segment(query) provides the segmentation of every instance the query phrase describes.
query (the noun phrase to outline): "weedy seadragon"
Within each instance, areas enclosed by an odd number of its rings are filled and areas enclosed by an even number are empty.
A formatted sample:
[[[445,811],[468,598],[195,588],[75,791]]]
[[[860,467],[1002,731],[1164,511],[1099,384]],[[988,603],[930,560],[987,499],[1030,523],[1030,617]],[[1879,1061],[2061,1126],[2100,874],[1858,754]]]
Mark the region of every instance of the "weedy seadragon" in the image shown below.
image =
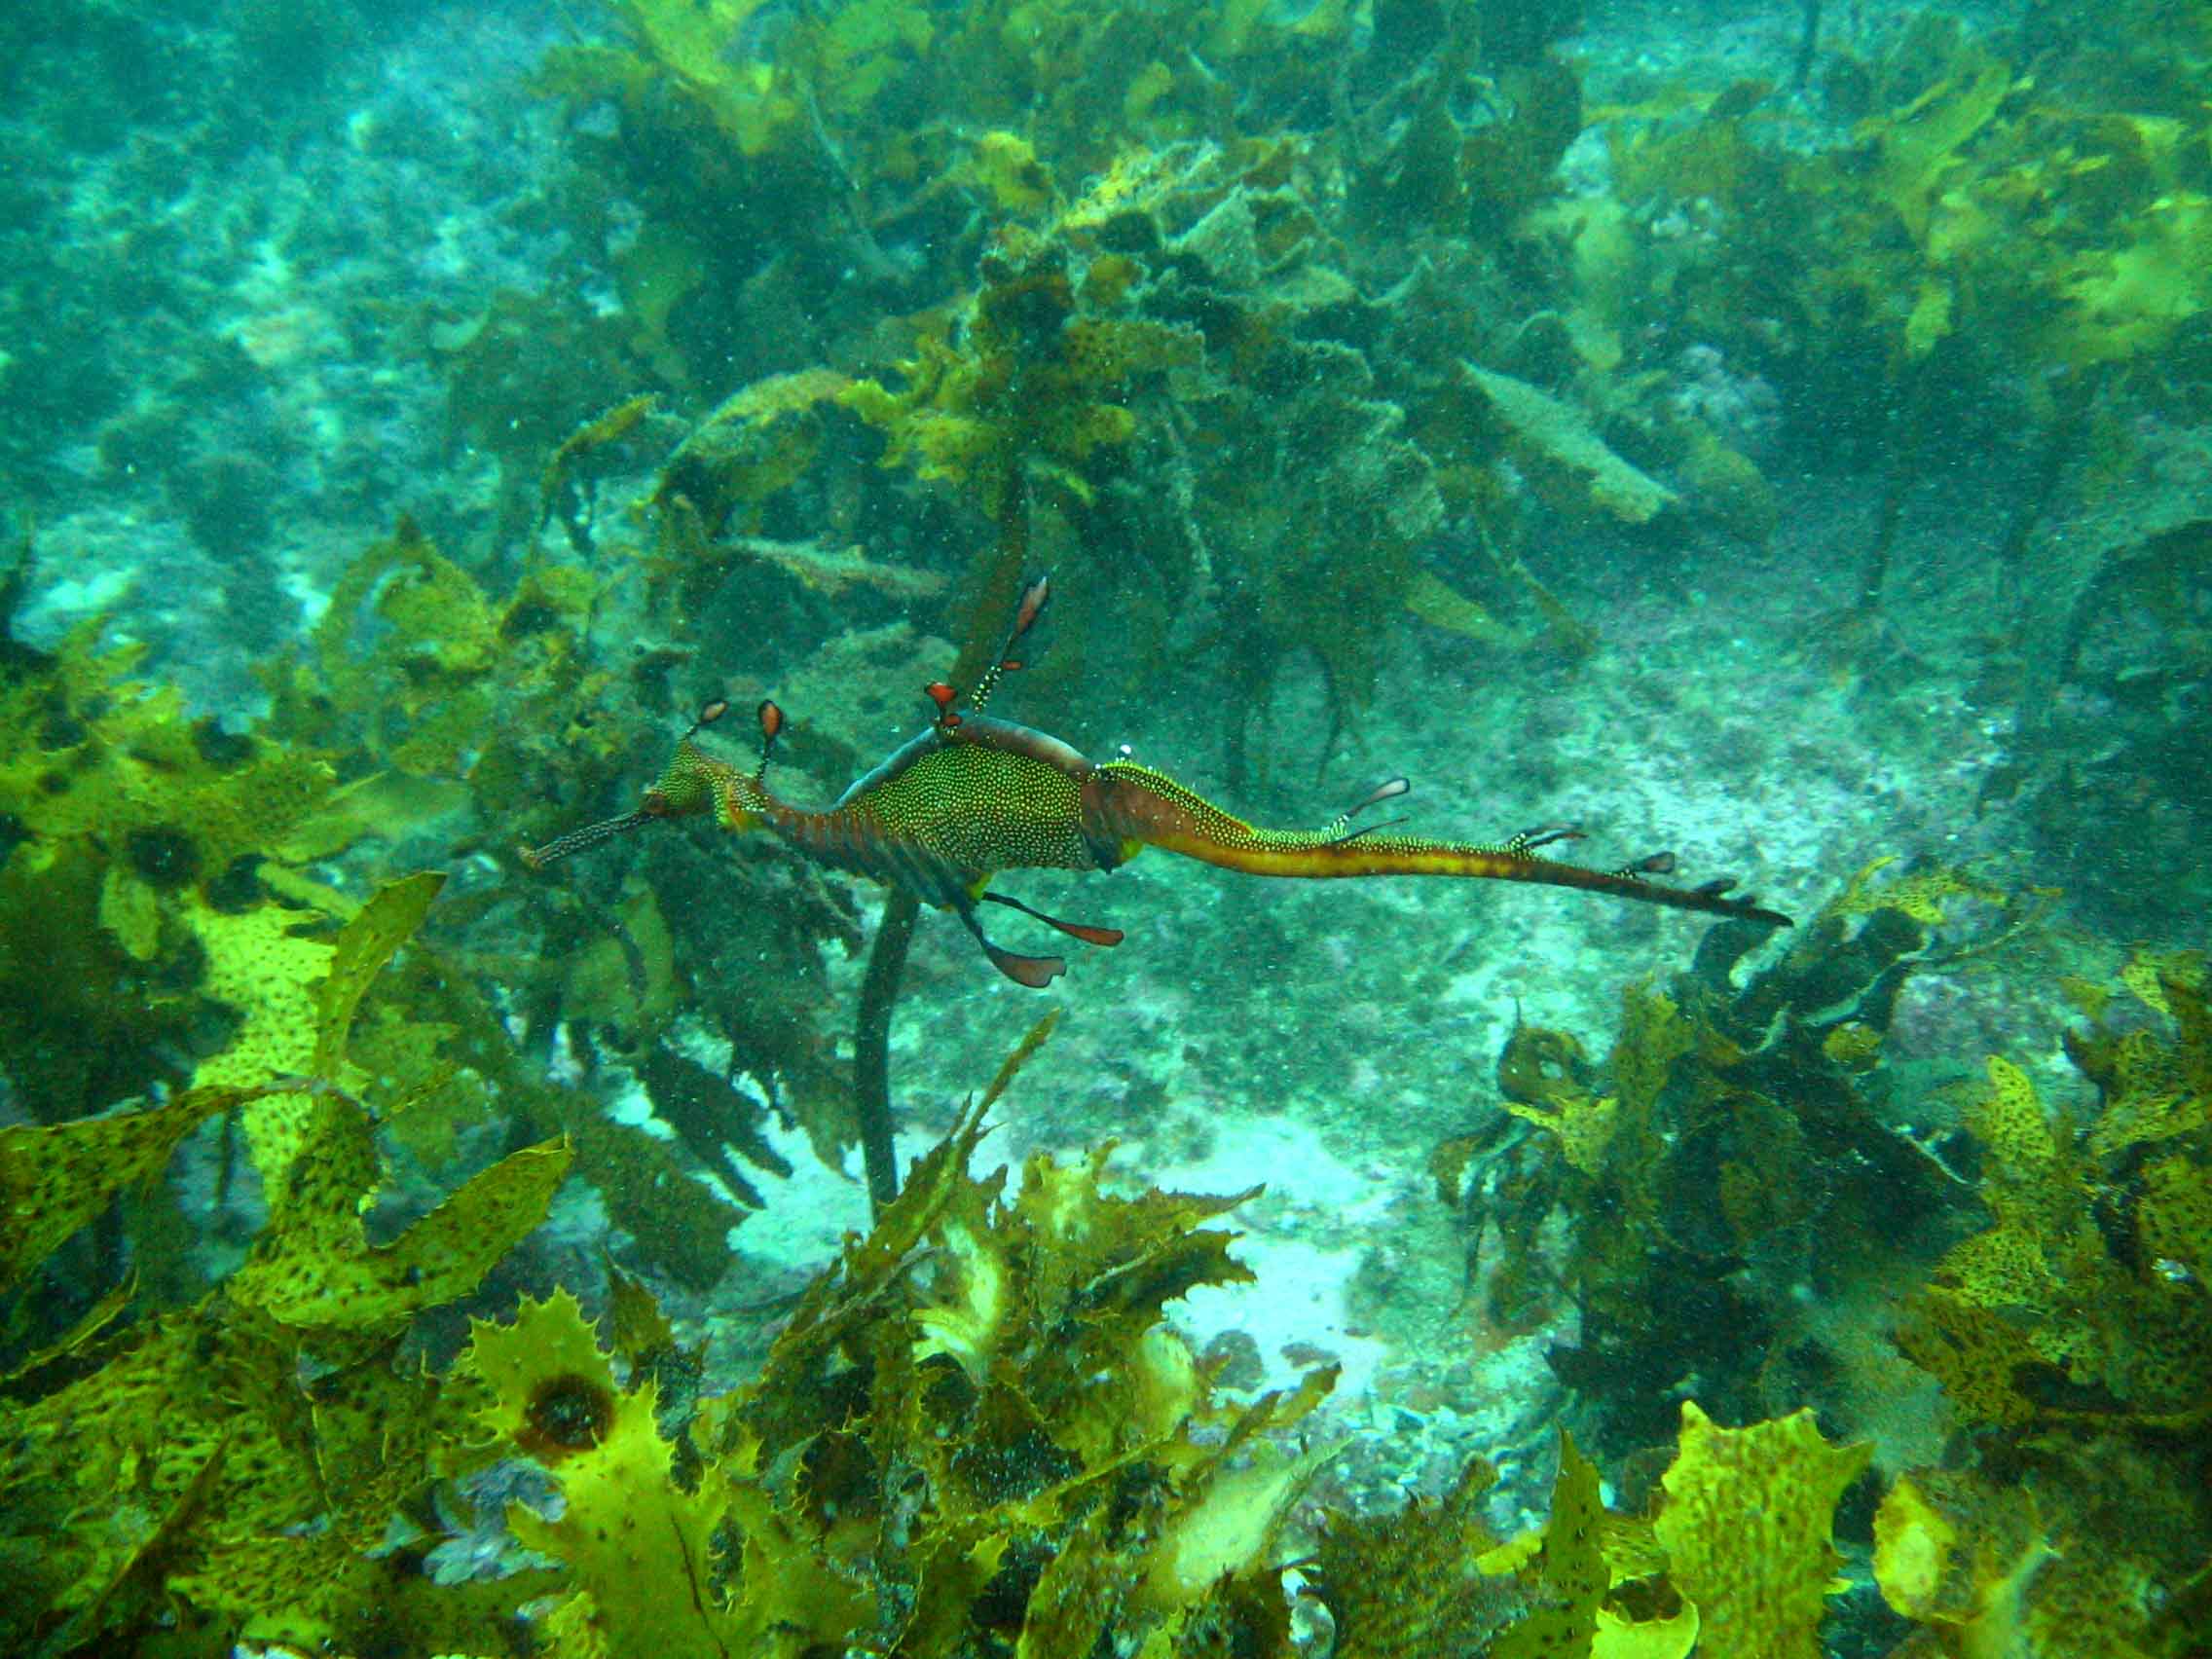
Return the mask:
[[[981,713],[1002,676],[1021,666],[1014,653],[1045,607],[1050,586],[1041,578],[1023,593],[1004,645],[961,712],[959,693],[941,682],[925,687],[937,713],[928,727],[857,781],[827,810],[808,810],[781,799],[767,785],[767,766],[786,717],[772,700],[758,705],[759,750],[751,769],[708,754],[700,735],[728,712],[726,702],[710,703],[677,745],[676,754],[636,809],[521,853],[535,869],[646,824],[709,812],[734,832],[765,829],[817,864],[904,889],[925,903],[954,911],[1000,972],[1024,986],[1041,989],[1065,971],[1064,958],[1009,952],[985,936],[977,911],[980,902],[1009,905],[1092,946],[1118,945],[1123,931],[1057,919],[990,887],[1002,872],[1022,868],[1115,869],[1148,846],[1255,875],[1305,878],[1425,875],[1526,882],[1609,894],[1627,900],[1782,926],[1790,918],[1731,892],[1730,878],[1682,889],[1652,880],[1675,869],[1673,854],[1660,853],[1609,871],[1538,857],[1538,849],[1582,834],[1569,825],[1533,829],[1496,844],[1429,839],[1352,826],[1354,816],[1409,791],[1407,780],[1394,777],[1318,830],[1282,830],[1250,825],[1162,772],[1123,757],[1096,763],[1057,737]]]

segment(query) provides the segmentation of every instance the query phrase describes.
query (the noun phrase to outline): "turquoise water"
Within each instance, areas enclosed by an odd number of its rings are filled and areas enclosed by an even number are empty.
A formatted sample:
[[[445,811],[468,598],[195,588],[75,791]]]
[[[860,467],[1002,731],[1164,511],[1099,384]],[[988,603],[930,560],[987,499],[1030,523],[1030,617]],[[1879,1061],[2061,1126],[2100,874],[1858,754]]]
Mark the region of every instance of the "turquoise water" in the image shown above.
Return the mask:
[[[2212,11],[2201,4],[1895,6],[643,0],[568,7],[28,3],[0,20],[0,482],[15,512],[0,601],[0,1554],[5,1651],[1101,1654],[2187,1654],[2210,1651],[2202,1435],[2212,1397],[2212,1020],[2204,1010],[2212,528]],[[976,1130],[967,1109],[1045,1014],[1058,1016]]]

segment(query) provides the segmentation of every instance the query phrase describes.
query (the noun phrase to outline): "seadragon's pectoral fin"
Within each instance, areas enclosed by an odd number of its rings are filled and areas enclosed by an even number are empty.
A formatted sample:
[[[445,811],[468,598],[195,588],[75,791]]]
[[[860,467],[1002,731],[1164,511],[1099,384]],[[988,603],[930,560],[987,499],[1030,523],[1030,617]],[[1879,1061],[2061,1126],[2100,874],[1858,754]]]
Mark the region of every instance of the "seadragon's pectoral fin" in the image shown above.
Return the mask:
[[[1009,951],[995,944],[984,933],[977,916],[974,901],[963,894],[951,903],[962,922],[975,937],[993,965],[1010,979],[1028,988],[1042,989],[1066,972],[1066,959],[1056,956],[1027,956]]]
[[[1073,923],[1042,911],[1016,899],[992,892],[984,892],[977,896],[982,900],[1011,907],[1041,921],[1062,933],[1096,946],[1111,947],[1120,944],[1126,936],[1122,930],[1088,924]]]
[[[949,902],[963,923],[976,938],[994,966],[1009,978],[1028,988],[1043,989],[1067,971],[1065,959],[1058,956],[1030,956],[1010,951],[994,943],[983,931],[976,910],[977,901],[986,901],[1014,908],[1040,920],[1069,936],[1097,946],[1108,947],[1121,943],[1124,936],[1121,930],[1064,921],[1014,899],[985,891],[961,893]]]

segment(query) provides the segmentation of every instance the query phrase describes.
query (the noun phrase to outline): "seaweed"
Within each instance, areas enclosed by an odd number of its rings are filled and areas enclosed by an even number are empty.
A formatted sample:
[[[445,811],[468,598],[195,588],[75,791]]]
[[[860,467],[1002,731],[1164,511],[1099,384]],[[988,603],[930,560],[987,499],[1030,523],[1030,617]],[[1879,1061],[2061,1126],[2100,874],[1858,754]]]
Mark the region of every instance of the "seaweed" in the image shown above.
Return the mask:
[[[185,1308],[152,1310],[95,1344],[87,1333],[44,1350],[46,1386],[2,1406],[12,1451],[2,1470],[12,1539],[40,1536],[42,1564],[30,1596],[9,1612],[12,1641],[39,1633],[53,1653],[123,1641],[162,1618],[173,1596],[245,1631],[306,1642],[322,1639],[368,1598],[376,1569],[362,1551],[382,1540],[391,1514],[431,1481],[437,1382],[392,1365],[391,1342],[421,1310],[462,1297],[543,1217],[569,1158],[560,1140],[516,1152],[476,1175],[441,1206],[382,1245],[367,1242],[362,1218],[380,1178],[369,1109],[344,1086],[348,1035],[363,989],[416,926],[437,882],[421,878],[385,891],[322,953],[321,988],[297,967],[296,993],[280,996],[283,1049],[312,1056],[313,1072],[266,1072],[252,1085],[200,1088],[140,1113],[0,1130],[0,1181],[9,1193],[3,1261],[12,1285],[126,1185],[154,1177],[185,1131],[214,1114],[241,1113],[268,1177],[269,1218],[248,1260],[231,1279]]]
[[[2164,1016],[2172,1036],[2143,1026],[2120,1035],[2102,1025],[2068,1033],[2068,1055],[2100,1093],[2097,1115],[2082,1133],[2054,1125],[2029,1075],[2001,1055],[1988,1058],[1986,1084],[1970,1101],[1965,1119],[1984,1154],[1980,1195],[1992,1224],[1954,1244],[1909,1306],[1898,1339],[1905,1354],[1942,1380],[1961,1412],[2014,1427],[2055,1420],[2107,1426],[2183,1426],[2212,1417],[2212,1318],[2200,1290],[2212,1197],[2204,1156],[2212,1116],[2212,1019],[2206,1013],[2199,957],[2137,957],[2127,970],[2128,999]]]
[[[1480,1652],[1505,1659],[1602,1654],[1681,1659],[1692,1650],[1732,1659],[1816,1658],[1823,1650],[1817,1636],[1841,1560],[1829,1534],[1838,1500],[1867,1463],[1868,1445],[1831,1447],[1806,1412],[1731,1430],[1719,1427],[1692,1402],[1685,1402],[1672,1460],[1660,1482],[1651,1517],[1631,1517],[1604,1508],[1597,1469],[1563,1433],[1549,1515],[1543,1527],[1504,1542],[1488,1530],[1479,1505],[1494,1472],[1479,1458],[1466,1465],[1453,1491],[1434,1503],[1414,1499],[1401,1513],[1326,1519],[1313,1567],[1317,1595],[1336,1622],[1336,1653],[1344,1659],[1396,1659],[1449,1652]]]
[[[1554,1372],[1582,1392],[1595,1438],[1610,1449],[1655,1442],[1674,1409],[1665,1382],[1695,1375],[1710,1409],[1745,1416],[1788,1406],[1809,1377],[1861,1363],[1832,1349],[1855,1339],[1805,1317],[1792,1286],[1830,1283],[1840,1296],[1856,1282],[1848,1239],[1861,1242],[1871,1260],[1890,1260],[1900,1241],[1939,1232],[1954,1206],[1958,1184],[1941,1160],[1897,1127],[1881,1051],[1902,987],[1913,974],[1957,971],[2035,930],[2043,910],[2033,895],[2013,896],[1937,866],[1880,883],[1877,865],[1844,887],[1803,930],[1786,956],[1746,976],[1737,967],[1752,937],[1731,926],[1713,930],[1689,970],[1666,985],[1625,986],[1619,1034],[1603,1063],[1593,1063],[1573,1034],[1517,1027],[1499,1055],[1496,1081],[1503,1114],[1533,1127],[1516,1134],[1496,1124],[1437,1149],[1439,1191],[1466,1225],[1469,1281],[1481,1283],[1490,1318],[1508,1332],[1540,1325],[1566,1295],[1579,1312],[1578,1343],[1550,1350]],[[1562,1259],[1555,1259],[1542,1223],[1557,1209],[1575,1221]],[[1869,1399],[1897,1385],[1864,1374]]]
[[[1999,551],[2015,600],[2031,597],[2021,562],[2035,526],[2057,500],[2060,472],[2081,460],[2083,411],[2121,393],[2120,371],[2172,351],[2195,352],[2208,304],[2205,217],[2191,157],[2203,141],[2203,103],[2155,114],[2072,71],[2089,48],[2077,41],[2066,57],[2033,64],[2016,43],[1927,12],[1869,62],[1852,64],[1866,106],[1847,144],[1806,151],[1787,142],[1788,125],[1757,86],[1702,95],[1668,94],[1604,113],[1620,199],[1660,224],[1690,217],[1691,232],[1632,248],[1645,280],[1640,291],[1611,287],[1609,338],[1624,334],[1636,293],[1665,296],[1652,323],[1677,340],[1709,343],[1781,380],[1791,404],[1820,411],[1823,439],[1884,461],[1886,494],[1860,586],[1859,608],[1877,607],[1906,501],[1962,437],[2009,442],[2024,429],[2037,456]],[[2014,396],[1974,409],[1959,394],[2012,374],[2034,377]],[[2123,395],[2139,404],[2173,404],[2137,374]],[[2202,88],[2203,61],[2177,71]]]
[[[183,1082],[201,1070],[179,1059],[205,1050],[204,1027],[222,1023],[224,1007],[250,1012],[256,959],[299,949],[289,933],[323,918],[272,901],[272,888],[292,883],[310,858],[347,845],[358,830],[333,824],[312,848],[302,843],[336,795],[336,774],[324,753],[188,718],[180,691],[137,677],[143,645],[102,649],[103,618],[82,623],[53,653],[19,653],[0,688],[0,816],[11,828],[0,875],[0,1057],[38,1114],[55,1121],[99,1107],[161,1077]]]
[[[819,1605],[843,1608],[872,1581],[868,1625],[890,1618],[934,1651],[957,1651],[970,1632],[1024,1630],[1027,1649],[1073,1658],[1113,1633],[1166,1641],[1201,1623],[1242,1625],[1282,1595],[1264,1570],[1288,1505],[1321,1459],[1271,1448],[1266,1431],[1294,1424],[1323,1398],[1332,1373],[1237,1410],[1218,1401],[1179,1339],[1158,1325],[1161,1302],[1197,1284],[1245,1276],[1224,1250],[1229,1235],[1202,1224],[1239,1200],[1154,1193],[1119,1199],[1102,1191],[1103,1153],[1072,1165],[1033,1159],[1015,1199],[965,1172],[985,1113],[1019,1063],[1018,1052],[940,1147],[920,1162],[869,1239],[854,1241],[803,1300],[757,1382],[702,1410],[691,1433],[714,1465],[737,1477],[738,1502],[785,1520],[782,1539],[748,1538],[744,1572],[780,1560],[800,1576],[823,1572],[819,1552],[879,1534],[869,1517],[896,1495],[912,1520],[898,1555],[878,1554],[866,1577],[836,1575]],[[910,1253],[926,1239],[938,1250],[936,1269],[914,1275]],[[775,1504],[749,1495],[773,1479]]]
[[[1908,976],[1970,970],[2039,931],[2043,903],[1935,866],[1883,880],[1876,866],[1848,883],[1777,962],[1741,974],[1742,940],[1719,928],[1668,993],[1631,986],[1613,1052],[1595,1064],[1570,1034],[1519,1026],[1498,1059],[1504,1124],[1438,1149],[1439,1193],[1468,1219],[1470,1277],[1494,1225],[1503,1254],[1480,1282],[1495,1325],[1523,1330],[1552,1315],[1564,1288],[1579,1311],[1579,1345],[1549,1357],[1583,1396],[1572,1410],[1621,1450],[1659,1440],[1668,1378],[1693,1378],[1698,1401],[1746,1416],[1811,1389],[1825,1417],[1882,1431],[1882,1466],[1896,1476],[1873,1521],[1873,1574],[1891,1611],[1924,1627],[1899,1653],[2180,1653],[2211,1517],[2183,1447],[2212,1413],[2212,1322],[2202,1291],[2212,1249],[2207,972],[2196,952],[2138,949],[2110,981],[2071,979],[2066,993],[2091,1023],[2065,1032],[2066,1054],[2097,1095],[2089,1110],[2059,1114],[2024,1066],[1995,1054],[1972,1088],[1891,1072],[1884,1040]],[[1786,1526],[1785,1482],[1759,1464],[1798,1427],[1719,1455],[1691,1487],[1681,1460],[1708,1431],[1688,1405],[1676,1472],[1664,1478],[1657,1526],[1672,1589],[1700,1610],[1699,1650],[1809,1653],[1834,1563],[1805,1535],[1757,1542],[1757,1526]],[[1756,1506],[1714,1496],[1714,1511],[1758,1518],[1712,1535],[1735,1555],[1708,1560],[1674,1533],[1693,1492],[1743,1479],[1762,1492]],[[1820,1528],[1869,1454],[1862,1448],[1804,1468]],[[1571,1222],[1565,1241],[1537,1242],[1555,1206]]]
[[[1,1265],[18,1278],[207,1119],[239,1114],[265,1177],[269,1216],[242,1266],[199,1300],[127,1322],[128,1291],[31,1356],[4,1406],[10,1561],[44,1540],[8,1632],[57,1652],[136,1644],[175,1607],[218,1639],[511,1651],[498,1621],[524,1620],[535,1651],[803,1652],[827,1642],[946,1656],[1003,1647],[1074,1659],[1099,1647],[1289,1655],[1293,1508],[1341,1445],[1311,1433],[1336,1373],[1238,1402],[1163,1320],[1164,1305],[1198,1287],[1248,1279],[1219,1220],[1253,1196],[1116,1191],[1108,1147],[982,1176],[971,1172],[990,1115],[1053,1023],[1041,1022],[881,1213],[802,1293],[756,1377],[717,1392],[643,1283],[610,1273],[608,1343],[570,1292],[525,1298],[512,1319],[479,1317],[450,1367],[395,1362],[430,1311],[466,1299],[546,1214],[565,1173],[588,1166],[591,1124],[507,1152],[381,1243],[364,1223],[424,1081],[360,1069],[393,1052],[390,1015],[445,972],[419,937],[441,882],[426,874],[382,889],[311,959],[274,958],[260,986],[262,1052],[305,1055],[298,1073],[197,1089],[139,1113],[0,1131]],[[1947,1651],[2178,1653],[2175,1616],[2129,1587],[2172,1580],[2202,1530],[2201,1498],[2168,1488],[2153,1532],[2090,1550],[2161,1463],[2156,1434],[2194,1424],[2212,1398],[2185,1337],[2212,1240],[2203,1176],[2206,973],[2194,955],[2144,953],[2071,1046],[2105,1107],[2075,1147],[2055,1132],[2022,1073],[1997,1062],[1966,1121],[1985,1149],[1990,1234],[2014,1230],[2079,1283],[2092,1235],[2158,1251],[2147,1275],[2105,1267],[2084,1299],[2051,1295],[2025,1255],[1966,1238],[1945,1254],[1919,1305],[1973,1309],[1970,1322],[1922,1313],[1961,1346],[1993,1321],[2093,1376],[2112,1402],[2022,1390],[2018,1368],[1937,1365],[1956,1410],[2085,1438],[2016,1445],[2043,1464],[2032,1502],[1972,1471],[1918,1470],[1894,1483],[1874,1521],[1872,1574],[1890,1604]],[[1450,1494],[1391,1516],[1322,1515],[1308,1569],[1346,1659],[1478,1646],[1504,1659],[1593,1653],[1813,1655],[1842,1561],[1829,1534],[1871,1448],[1829,1445],[1806,1411],[1730,1430],[1688,1401],[1646,1516],[1608,1511],[1595,1467],[1564,1437],[1548,1521],[1514,1539],[1488,1530],[1479,1460]],[[1787,960],[1728,998],[1708,978],[1631,995],[1622,1042],[1600,1069],[1565,1035],[1523,1028],[1500,1062],[1500,1087],[1579,1179],[1606,1180],[1640,1236],[1688,1244],[1666,1194],[1714,1179],[1711,1156],[1669,1149],[1680,1106],[1729,1078],[1735,1113],[1782,1051],[1838,1125],[1869,1061],[1836,1033],[1881,1028],[1897,974],[1974,885],[1940,870],[1847,887],[1819,922],[1820,955]],[[391,1571],[391,1541],[420,1560],[419,1517],[449,1510],[459,1482],[492,1492],[513,1559],[481,1581]],[[499,1078],[518,1119],[557,1108],[557,1092],[453,1024],[436,1037]],[[2082,1160],[2141,1170],[2140,1184],[2084,1196]],[[2171,1025],[2172,1036],[2113,1019],[2125,997]],[[1801,1180],[1803,1142],[1787,1142],[1771,1181]],[[1730,1196],[1722,1203],[1738,1230],[1778,1225]],[[663,1063],[661,1093],[702,1082]]]
[[[1720,1429],[1692,1402],[1683,1403],[1678,1454],[1660,1483],[1666,1498],[1654,1525],[1655,1539],[1666,1554],[1670,1582],[1699,1611],[1698,1651],[1717,1659],[1821,1659],[1819,1630],[1836,1569],[1843,1562],[1830,1541],[1831,1521],[1842,1494],[1867,1465],[1871,1446],[1831,1447],[1822,1438],[1810,1411],[1739,1430]]]

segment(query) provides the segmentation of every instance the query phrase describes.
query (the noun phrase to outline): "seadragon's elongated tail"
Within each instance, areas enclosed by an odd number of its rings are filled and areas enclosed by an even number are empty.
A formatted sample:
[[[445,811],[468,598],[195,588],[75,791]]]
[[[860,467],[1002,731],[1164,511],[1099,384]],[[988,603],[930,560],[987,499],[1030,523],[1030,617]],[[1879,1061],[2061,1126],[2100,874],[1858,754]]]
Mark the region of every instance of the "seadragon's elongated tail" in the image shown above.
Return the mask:
[[[1418,875],[1518,881],[1605,893],[1633,901],[1788,927],[1790,918],[1727,892],[1733,883],[1724,879],[1694,888],[1676,888],[1646,878],[1673,868],[1673,856],[1660,853],[1620,870],[1601,870],[1537,856],[1536,848],[1580,834],[1567,827],[1547,828],[1493,844],[1430,839],[1348,830],[1347,817],[1317,832],[1255,828],[1164,774],[1124,760],[1095,766],[1084,785],[1085,828],[1100,839],[1155,847],[1222,867],[1257,875],[1315,879]],[[1404,780],[1394,780],[1366,801],[1405,793]]]

